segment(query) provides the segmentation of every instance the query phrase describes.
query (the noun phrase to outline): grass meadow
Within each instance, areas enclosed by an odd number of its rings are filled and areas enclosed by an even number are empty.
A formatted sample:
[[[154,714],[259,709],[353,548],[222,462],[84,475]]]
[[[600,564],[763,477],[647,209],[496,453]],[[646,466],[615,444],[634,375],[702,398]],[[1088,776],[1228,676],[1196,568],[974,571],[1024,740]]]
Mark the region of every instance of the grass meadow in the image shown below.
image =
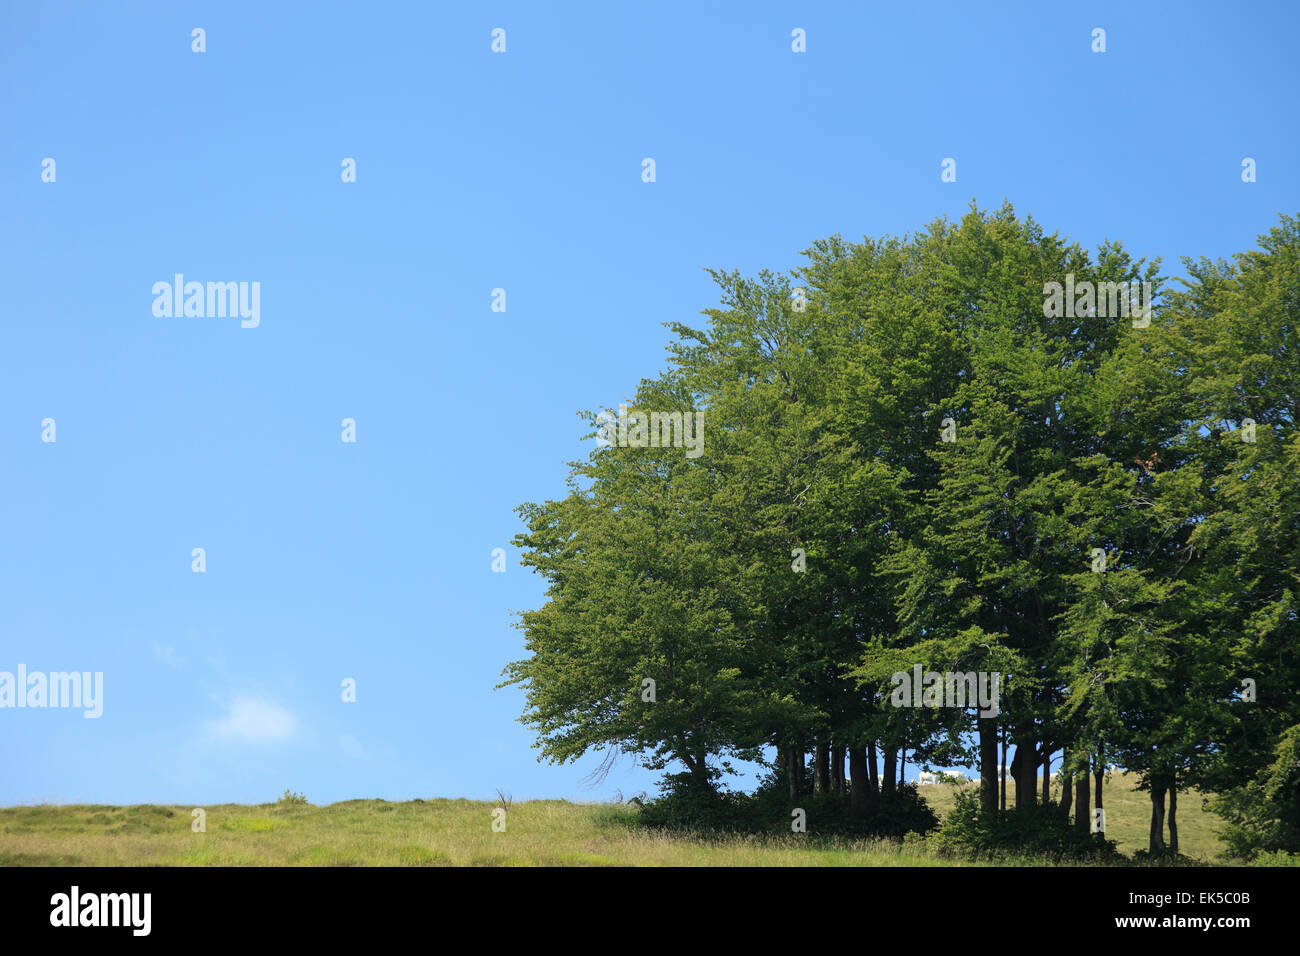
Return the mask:
[[[635,806],[543,800],[514,803],[507,812],[505,833],[491,830],[495,801],[438,799],[395,802],[365,798],[318,807],[307,803],[204,806],[206,832],[193,832],[192,806],[38,805],[0,808],[0,865],[199,866],[487,866],[646,865],[650,866],[739,865],[927,866],[972,864],[938,857],[925,841],[854,841],[791,836],[773,837],[719,837],[647,831],[637,825]],[[1149,819],[1149,799],[1121,774],[1112,774],[1105,789],[1108,834],[1126,855],[1146,847]],[[1225,863],[1215,829],[1218,819],[1204,810],[1199,794],[1181,794],[1178,818],[1183,855],[1206,864]],[[943,784],[921,788],[941,817],[953,804],[959,785]],[[1008,858],[1004,862],[1017,865],[1061,865],[1047,860]]]

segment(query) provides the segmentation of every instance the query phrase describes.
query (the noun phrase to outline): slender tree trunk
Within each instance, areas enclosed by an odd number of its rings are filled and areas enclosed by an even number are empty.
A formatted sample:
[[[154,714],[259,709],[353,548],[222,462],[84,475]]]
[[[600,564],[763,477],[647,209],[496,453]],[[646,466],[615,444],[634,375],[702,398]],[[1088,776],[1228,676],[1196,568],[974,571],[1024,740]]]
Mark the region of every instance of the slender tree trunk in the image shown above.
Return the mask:
[[[1105,766],[1101,759],[1100,750],[1094,766],[1095,798],[1094,810],[1103,810],[1103,788],[1105,773]],[[1104,825],[1104,813],[1101,816]]]
[[[1154,854],[1162,853],[1166,849],[1163,835],[1165,810],[1165,787],[1152,781],[1150,792],[1152,809],[1149,833],[1149,853]]]
[[[1083,768],[1076,778],[1075,783],[1075,828],[1085,834],[1090,831],[1090,802],[1088,765],[1085,761]]]
[[[1032,724],[1025,724],[1016,736],[1017,746],[1017,755],[1015,759],[1019,772],[1016,781],[1015,806],[1016,810],[1032,808],[1036,804],[1037,786],[1037,763],[1036,756],[1037,742],[1034,738],[1034,729]]]
[[[851,806],[854,813],[860,814],[866,812],[871,785],[868,773],[867,754],[865,748],[860,745],[851,745],[849,749],[849,762]]]
[[[1042,802],[1045,807],[1050,801],[1050,777],[1051,751],[1044,748],[1042,767]]]
[[[1001,740],[1001,770],[1000,775],[1001,799],[1000,809],[1004,814],[1007,808],[1007,788],[1008,784],[1007,771],[1007,729],[1005,725],[1002,727]]]
[[[1177,789],[1175,780],[1169,787],[1168,818],[1169,841],[1168,846],[1171,853],[1177,854],[1179,850],[1178,830],[1176,817],[1177,809]]]
[[[878,789],[877,750],[875,741],[870,741],[867,750],[868,760],[869,786],[870,792],[875,793]]]
[[[1073,801],[1073,775],[1066,770],[1066,764],[1068,757],[1068,750],[1063,749],[1061,753],[1061,809],[1065,819],[1069,819]]]
[[[886,793],[894,793],[897,776],[897,752],[888,746],[884,751],[882,786],[882,791]]]
[[[825,740],[819,740],[815,746],[814,794],[826,794],[829,790],[830,762],[829,745]]]
[[[998,731],[995,718],[979,718],[977,722],[979,741],[979,753],[981,788],[980,795],[982,811],[991,817],[997,812],[999,787],[998,774]]]
[[[830,752],[830,772],[831,792],[841,795],[844,791],[844,769],[845,749],[843,745],[833,741]]]
[[[901,749],[898,778],[898,786],[902,786],[905,782],[906,756],[906,747]]]
[[[797,803],[800,795],[800,782],[799,765],[802,761],[802,756],[794,745],[787,745],[784,751],[784,756],[789,788],[789,797],[792,804]]]

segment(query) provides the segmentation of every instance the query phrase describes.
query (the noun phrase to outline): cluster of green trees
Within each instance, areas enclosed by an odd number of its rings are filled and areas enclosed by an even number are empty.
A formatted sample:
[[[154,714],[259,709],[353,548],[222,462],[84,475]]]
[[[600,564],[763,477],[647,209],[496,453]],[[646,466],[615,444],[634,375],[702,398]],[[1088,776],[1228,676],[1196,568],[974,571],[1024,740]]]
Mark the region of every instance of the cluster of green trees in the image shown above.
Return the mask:
[[[573,465],[567,497],[519,508],[527,529],[515,542],[549,586],[545,606],[520,615],[528,656],[506,668],[506,683],[522,685],[544,757],[568,762],[591,750],[634,755],[654,769],[684,766],[669,782],[701,791],[716,789],[735,761],[769,756],[792,801],[807,793],[844,793],[861,814],[902,777],[902,764],[979,767],[981,813],[1011,815],[1045,801],[1049,766],[1066,781],[1058,808],[1087,829],[1109,764],[1137,773],[1152,799],[1151,851],[1176,850],[1176,795],[1190,786],[1214,795],[1236,853],[1300,849],[1300,434],[1300,220],[1288,216],[1235,261],[1185,261],[1186,278],[1172,281],[1113,241],[1090,252],[1002,206],[900,238],[817,241],[790,275],[713,273],[722,295],[702,329],[671,322],[668,370],[639,384],[630,409],[700,412],[703,453],[692,459],[670,443],[613,442]],[[919,664],[934,671],[1006,674],[999,714],[981,717],[975,707],[893,707],[890,676]],[[1045,307],[1046,287],[1147,281],[1157,300],[1148,324],[1080,298],[1076,308]],[[1002,779],[1010,745],[1013,805]],[[592,436],[607,433],[593,411]]]

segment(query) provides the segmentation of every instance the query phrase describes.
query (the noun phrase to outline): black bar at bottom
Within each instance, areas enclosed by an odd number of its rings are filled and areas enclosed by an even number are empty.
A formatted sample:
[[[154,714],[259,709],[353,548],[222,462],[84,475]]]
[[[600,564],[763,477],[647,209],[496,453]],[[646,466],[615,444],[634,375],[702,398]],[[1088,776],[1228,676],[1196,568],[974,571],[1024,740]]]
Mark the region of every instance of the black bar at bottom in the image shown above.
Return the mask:
[[[513,935],[536,944],[543,941],[643,945],[680,938],[687,920],[709,936],[734,944],[748,939],[770,943],[776,914],[872,925],[872,939],[888,924],[917,939],[987,933],[996,939],[1021,938],[1027,928],[1183,937],[1193,933],[1222,944],[1261,928],[1278,933],[1295,919],[1295,870],[1213,867],[1034,868],[977,867],[899,868],[633,869],[537,869],[232,868],[0,868],[0,923],[7,941],[75,936],[80,944],[147,939],[170,941],[336,943],[349,939],[376,941],[399,933],[452,944],[448,931],[462,929],[493,946]],[[118,922],[119,926],[71,926],[75,886],[78,921]],[[143,894],[148,894],[147,936]]]

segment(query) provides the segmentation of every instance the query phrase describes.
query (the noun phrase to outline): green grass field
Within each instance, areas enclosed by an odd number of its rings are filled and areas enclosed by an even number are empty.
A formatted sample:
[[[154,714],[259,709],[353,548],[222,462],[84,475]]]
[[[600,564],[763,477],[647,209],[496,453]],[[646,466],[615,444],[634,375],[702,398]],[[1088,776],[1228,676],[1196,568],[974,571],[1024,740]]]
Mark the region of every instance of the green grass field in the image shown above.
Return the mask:
[[[802,836],[716,839],[652,833],[634,825],[635,807],[536,800],[512,805],[506,817],[506,832],[492,832],[494,802],[438,799],[397,803],[380,800],[355,800],[324,806],[282,804],[205,806],[207,832],[192,832],[191,806],[132,806],[38,805],[0,809],[0,865],[420,865],[857,865],[880,866],[961,865],[935,856],[924,842],[896,843],[810,840]],[[1126,855],[1146,847],[1150,802],[1120,774],[1113,774],[1105,789],[1108,834]],[[1198,794],[1180,796],[1179,819],[1183,853],[1207,863],[1223,862],[1213,827],[1217,819],[1203,810]],[[954,803],[957,786],[936,784],[921,790],[941,817]],[[1047,861],[1007,860],[1022,866]]]

